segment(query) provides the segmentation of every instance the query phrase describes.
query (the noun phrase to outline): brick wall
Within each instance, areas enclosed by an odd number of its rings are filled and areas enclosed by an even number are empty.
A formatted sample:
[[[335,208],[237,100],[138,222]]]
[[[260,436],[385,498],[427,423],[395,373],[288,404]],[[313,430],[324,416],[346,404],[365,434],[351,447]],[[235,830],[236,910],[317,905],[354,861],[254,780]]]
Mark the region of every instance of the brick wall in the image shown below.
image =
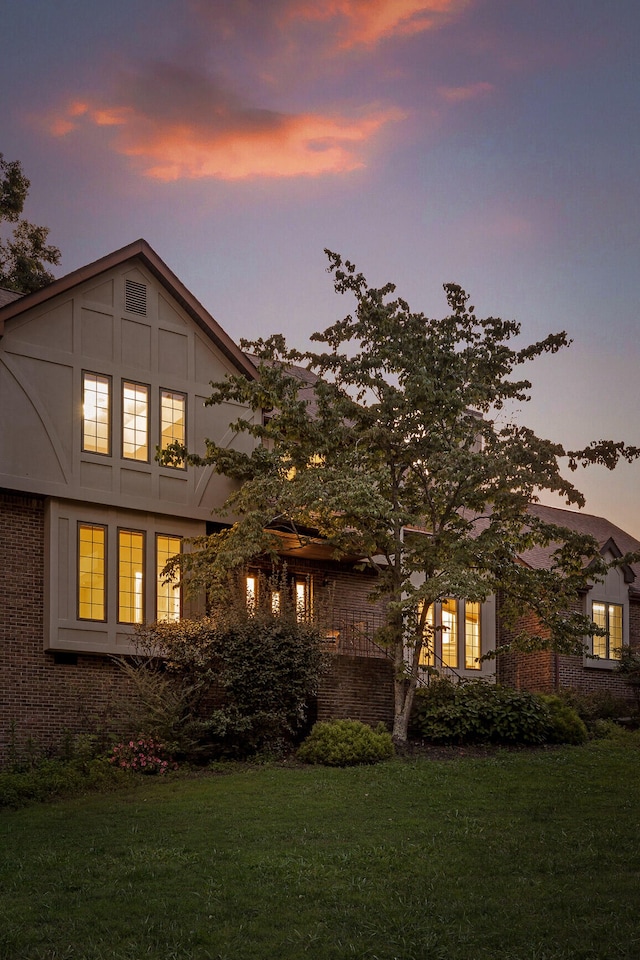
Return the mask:
[[[628,684],[614,670],[588,666],[581,656],[567,656],[548,651],[537,651],[530,653],[519,653],[499,655],[497,659],[497,678],[499,682],[520,690],[547,693],[563,689],[572,689],[581,693],[607,693],[617,698],[633,701],[634,695]],[[630,608],[629,639],[631,647],[640,647],[640,601],[631,597]],[[512,639],[513,633],[500,624],[500,601],[498,597],[497,610],[497,645],[502,645]],[[538,633],[538,623],[534,614],[530,611],[522,616],[517,627]],[[576,602],[575,609],[580,613],[583,609],[582,603]]]
[[[0,766],[15,747],[20,755],[32,744],[36,750],[57,751],[68,735],[118,728],[122,721],[122,706],[128,695],[126,680],[109,656],[46,653],[43,648],[44,625],[44,498],[0,491],[0,567],[3,577],[3,593],[0,608]],[[390,722],[393,715],[392,668],[387,661],[335,656],[333,669],[323,682],[319,709],[323,718],[334,716],[361,719],[371,723]],[[363,616],[373,610],[366,599],[373,579],[330,562],[322,564],[323,577],[318,564],[299,560],[289,568],[292,573],[314,572],[318,593]]]
[[[107,657],[90,656],[64,657],[43,650],[44,576],[44,502],[42,498],[0,492],[0,565],[3,587],[0,610],[0,764],[6,760],[14,745],[21,754],[31,742],[37,749],[56,750],[68,733],[77,734],[92,731],[107,722],[118,722],[119,704],[126,695],[126,685],[116,665]]]
[[[383,721],[390,729],[393,723],[394,705],[393,680],[393,665],[390,660],[378,658],[339,656],[331,657],[330,668],[321,680],[318,699],[318,720],[339,719],[354,719],[373,725]]]

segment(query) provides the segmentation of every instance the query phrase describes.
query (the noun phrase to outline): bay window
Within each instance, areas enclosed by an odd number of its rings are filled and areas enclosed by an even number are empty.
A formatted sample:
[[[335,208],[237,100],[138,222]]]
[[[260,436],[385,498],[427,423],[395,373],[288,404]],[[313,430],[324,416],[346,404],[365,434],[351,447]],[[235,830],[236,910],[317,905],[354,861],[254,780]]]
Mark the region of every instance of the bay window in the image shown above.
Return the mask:
[[[80,523],[78,527],[78,619],[104,621],[106,617],[106,529],[103,525]]]
[[[118,534],[118,622],[129,624],[141,624],[144,619],[144,566],[145,536],[143,532],[119,529]]]
[[[160,535],[156,535],[156,569],[157,573],[156,588],[156,620],[161,621],[178,621],[181,616],[181,593],[178,578],[167,579],[163,572],[166,565],[169,560],[180,553],[181,547],[181,538],[176,536]]]

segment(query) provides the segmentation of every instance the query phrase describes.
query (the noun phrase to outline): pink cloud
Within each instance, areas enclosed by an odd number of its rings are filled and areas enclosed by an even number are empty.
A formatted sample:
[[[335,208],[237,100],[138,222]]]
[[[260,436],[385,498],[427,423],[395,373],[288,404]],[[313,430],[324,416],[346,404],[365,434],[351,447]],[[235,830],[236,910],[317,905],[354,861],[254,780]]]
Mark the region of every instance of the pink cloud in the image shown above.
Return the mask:
[[[438,28],[468,7],[472,0],[294,0],[286,15],[287,19],[335,21],[340,47],[347,48],[359,46],[372,46],[390,37],[411,35]]]
[[[222,85],[203,74],[168,64],[155,64],[149,70],[122,77],[112,103],[75,101],[47,119],[47,128],[54,136],[65,136],[82,128],[103,127],[114,128],[113,148],[120,154],[137,158],[145,176],[163,181],[206,178],[232,180],[262,177],[296,177],[349,172],[365,166],[365,146],[386,123],[403,118],[401,112],[393,108],[375,107],[355,117],[342,116],[333,112],[289,114],[246,106]]]

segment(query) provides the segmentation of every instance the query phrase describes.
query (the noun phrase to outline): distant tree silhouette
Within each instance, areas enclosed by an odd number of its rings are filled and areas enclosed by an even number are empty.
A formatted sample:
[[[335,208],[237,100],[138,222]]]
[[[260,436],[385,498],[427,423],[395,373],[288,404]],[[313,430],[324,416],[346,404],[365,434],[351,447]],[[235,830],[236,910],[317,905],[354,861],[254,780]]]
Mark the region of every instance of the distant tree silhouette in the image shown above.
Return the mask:
[[[5,239],[0,238],[0,287],[26,294],[44,287],[54,279],[53,275],[44,264],[58,265],[61,254],[57,247],[46,244],[50,228],[35,225],[20,217],[29,191],[30,181],[24,174],[20,161],[7,161],[0,152],[0,224],[5,221],[16,225],[10,236]]]

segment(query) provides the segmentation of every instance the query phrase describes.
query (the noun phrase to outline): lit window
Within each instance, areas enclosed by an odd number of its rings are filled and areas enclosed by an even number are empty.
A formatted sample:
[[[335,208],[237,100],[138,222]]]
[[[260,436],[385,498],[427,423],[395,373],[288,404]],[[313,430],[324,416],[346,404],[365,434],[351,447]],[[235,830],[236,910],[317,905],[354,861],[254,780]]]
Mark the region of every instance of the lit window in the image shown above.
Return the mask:
[[[294,592],[296,615],[296,619],[300,622],[310,619],[312,607],[312,595],[311,582],[310,578],[295,579],[294,588]]]
[[[139,624],[144,620],[144,533],[135,531],[120,530],[118,536],[118,621],[122,623]]]
[[[465,616],[465,645],[464,649],[465,657],[465,669],[480,669],[481,667],[479,660],[481,653],[480,628],[480,604],[476,602],[465,602],[464,606]]]
[[[593,602],[592,609],[592,619],[597,626],[606,631],[606,635],[593,635],[593,654],[598,657],[606,659],[620,659],[620,649],[623,643],[623,605],[598,602]]]
[[[78,532],[78,617],[82,619],[104,621],[106,610],[106,531],[104,526],[85,524],[79,524]]]
[[[160,447],[164,450],[173,442],[185,443],[186,439],[185,425],[186,421],[186,398],[184,394],[161,389],[160,418]],[[182,461],[173,466],[185,466]]]
[[[434,603],[429,606],[425,620],[425,624],[423,640],[423,645],[420,652],[419,664],[423,667],[434,666],[435,662],[434,639],[435,641],[434,628]],[[423,604],[421,601],[418,611],[418,618],[422,617]]]
[[[84,372],[83,377],[83,422],[82,451],[110,455],[110,378],[99,374]]]
[[[180,619],[181,613],[181,593],[179,584],[176,579],[167,580],[163,572],[164,568],[169,560],[180,553],[181,547],[181,537],[158,535],[156,539],[156,562],[157,572],[156,595],[156,620],[161,621],[176,621]]]
[[[458,667],[458,648],[457,633],[458,629],[457,602],[455,599],[447,599],[442,602],[442,659],[443,665],[454,669]]]
[[[252,613],[255,609],[257,597],[257,577],[254,575],[247,575],[245,583],[245,597],[247,608]]]
[[[149,388],[145,385],[124,381],[122,387],[122,458],[147,462],[149,458],[149,446],[148,442],[149,430]]]

